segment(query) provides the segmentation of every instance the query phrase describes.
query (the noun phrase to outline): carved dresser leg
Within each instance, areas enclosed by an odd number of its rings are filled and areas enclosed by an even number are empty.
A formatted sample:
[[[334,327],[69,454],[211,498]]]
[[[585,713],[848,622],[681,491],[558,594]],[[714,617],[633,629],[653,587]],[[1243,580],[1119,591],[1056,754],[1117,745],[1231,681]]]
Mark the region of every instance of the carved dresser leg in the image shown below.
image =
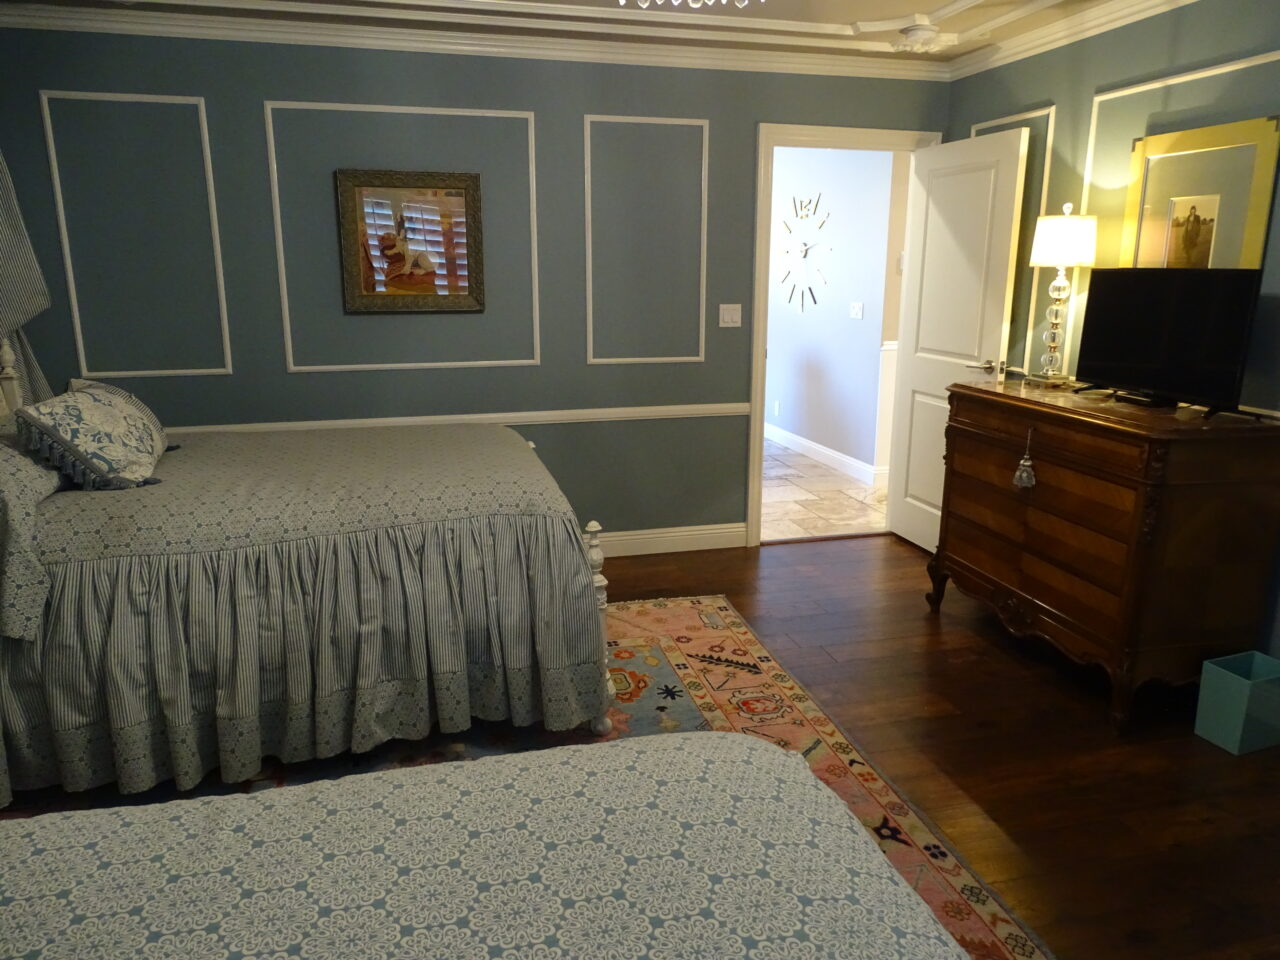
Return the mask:
[[[929,562],[926,568],[932,583],[932,591],[926,594],[925,597],[932,613],[938,613],[944,596],[949,576],[942,568],[935,555]]]

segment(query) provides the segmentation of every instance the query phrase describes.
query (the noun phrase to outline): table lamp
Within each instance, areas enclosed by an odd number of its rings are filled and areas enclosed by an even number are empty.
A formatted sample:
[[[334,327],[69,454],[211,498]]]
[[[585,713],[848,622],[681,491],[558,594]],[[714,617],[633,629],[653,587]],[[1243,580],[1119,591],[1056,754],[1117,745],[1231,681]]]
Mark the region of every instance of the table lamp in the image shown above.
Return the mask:
[[[1069,203],[1063,205],[1063,215],[1038,216],[1029,264],[1034,267],[1057,267],[1057,273],[1048,290],[1052,302],[1045,312],[1050,327],[1042,336],[1047,351],[1040,358],[1041,372],[1029,374],[1030,379],[1052,383],[1067,383],[1068,377],[1062,366],[1062,325],[1067,316],[1067,303],[1070,297],[1071,287],[1065,272],[1067,267],[1093,266],[1096,254],[1097,217],[1072,214],[1073,205]]]

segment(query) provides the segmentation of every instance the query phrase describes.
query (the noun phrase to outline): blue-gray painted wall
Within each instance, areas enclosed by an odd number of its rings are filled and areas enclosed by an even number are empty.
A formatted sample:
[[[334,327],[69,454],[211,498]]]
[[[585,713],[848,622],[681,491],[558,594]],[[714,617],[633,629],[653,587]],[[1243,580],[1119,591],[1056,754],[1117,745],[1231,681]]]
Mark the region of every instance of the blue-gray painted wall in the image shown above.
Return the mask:
[[[1056,130],[1048,199],[1049,212],[1059,212],[1062,202],[1080,203],[1093,97],[1108,91],[1274,51],[1280,44],[1280,4],[1270,0],[1201,0],[1188,6],[951,83],[948,139],[967,137],[972,124],[1056,104]],[[1132,139],[1140,136],[1280,114],[1280,61],[1101,103],[1089,211],[1100,215],[1100,265],[1114,265],[1115,241],[1127,187]],[[1280,217],[1273,211],[1263,279],[1264,302],[1255,329],[1243,403],[1267,409],[1280,410]],[[1034,217],[1024,218],[1023,232],[1034,230]],[[1049,280],[1041,270],[1043,287]]]
[[[0,32],[0,138],[55,304],[27,329],[54,384],[78,373],[38,93],[42,89],[204,97],[222,243],[234,376],[141,377],[117,381],[152,404],[167,424],[199,424],[746,401],[750,382],[750,330],[715,326],[717,303],[740,303],[750,318],[757,125],[780,122],[941,131],[946,123],[947,85],[938,83],[619,66],[251,43],[14,30]],[[519,111],[534,113],[541,365],[388,371],[286,373],[263,107],[270,100]],[[532,355],[527,123],[523,119],[273,109],[295,364],[531,359]],[[95,276],[91,302],[80,302],[92,368],[221,367],[204,201],[193,106],[54,101],[50,107],[63,174],[74,185],[67,198],[75,265],[122,275],[116,287]],[[589,115],[706,119],[709,149],[706,361],[680,364],[586,365],[586,276],[583,117]],[[598,357],[696,354],[696,265],[688,262],[700,176],[699,128],[593,124],[595,327]],[[341,310],[332,171],[344,167],[481,171],[484,208],[487,310],[482,314],[346,316]],[[524,427],[583,518],[594,517],[613,530],[741,522],[746,514],[746,417]],[[161,175],[188,178],[183,216],[136,184]],[[113,226],[127,197],[156,232],[113,245]],[[669,180],[652,167],[655,150],[671,165]],[[171,224],[190,220],[176,237]]]
[[[741,303],[750,318],[756,128],[761,121],[948,131],[966,137],[971,123],[1054,103],[1059,111],[1049,202],[1078,201],[1091,100],[1100,91],[1268,51],[1280,36],[1280,5],[1266,0],[1202,0],[1196,4],[951,84],[635,67],[278,45],[15,30],[0,32],[0,143],[11,168],[55,306],[28,329],[54,383],[78,373],[37,92],[42,88],[205,97],[221,234],[234,375],[125,379],[172,424],[190,424],[744,401],[749,393],[750,331],[715,327],[716,303]],[[541,365],[293,374],[286,372],[263,106],[265,100],[527,111],[534,113]],[[275,110],[295,362],[304,363],[528,359],[532,344],[527,133],[519,120]],[[51,106],[82,290],[86,345],[94,368],[221,365],[206,213],[201,213],[192,107],[52,101]],[[706,118],[710,152],[706,362],[685,364],[586,365],[583,115]],[[430,169],[475,168],[484,171],[489,308],[482,316],[344,316],[339,309],[331,170],[360,165]],[[617,529],[737,522],[745,515],[746,425],[743,417],[528,427],[579,512]],[[634,232],[598,233],[598,264],[596,326],[603,355],[687,350],[692,340],[687,269],[669,295],[635,265],[662,262],[653,246],[654,218]],[[1118,102],[1099,143],[1100,170],[1114,167],[1127,149],[1124,137],[1280,112],[1280,72],[1272,65]],[[1253,356],[1246,400],[1280,408],[1280,242],[1267,250],[1267,304]],[[624,183],[633,148],[593,135],[598,182]],[[698,146],[677,141],[680,189],[657,197],[686,236],[692,219],[675,208]],[[112,243],[121,201],[132,196],[143,235]],[[156,185],[145,200],[127,182]],[[636,209],[635,195],[619,198],[620,209]]]

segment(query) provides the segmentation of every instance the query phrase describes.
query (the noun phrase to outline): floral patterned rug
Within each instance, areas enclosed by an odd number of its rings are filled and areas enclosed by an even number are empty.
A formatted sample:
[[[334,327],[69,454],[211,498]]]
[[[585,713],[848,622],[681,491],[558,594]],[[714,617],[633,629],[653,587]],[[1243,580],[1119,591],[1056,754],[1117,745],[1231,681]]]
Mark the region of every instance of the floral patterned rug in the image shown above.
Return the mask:
[[[612,676],[618,704],[612,713],[617,736],[700,728],[742,732],[803,754],[815,774],[837,793],[878,842],[884,855],[905,876],[950,933],[977,960],[1046,960],[1051,956],[1035,936],[1008,911],[989,887],[971,871],[934,827],[904,800],[770,653],[723,596],[609,604],[607,620]]]
[[[605,739],[581,731],[554,732],[499,723],[478,723],[462,734],[438,734],[419,742],[394,741],[369,752],[288,765],[268,760],[257,778],[244,784],[222,784],[213,773],[192,791],[178,792],[168,785],[124,797],[109,787],[72,795],[55,789],[19,794],[0,817],[23,817],[51,811],[155,802],[173,798],[253,791],[370,771],[448,761],[575,743],[693,730],[737,731],[803,754],[815,774],[837,793],[878,842],[887,859],[905,876],[951,934],[977,960],[1051,960],[1049,953],[965,864],[936,829],[903,799],[767,650],[723,595],[692,598],[613,603],[608,609],[609,672],[617,702],[609,713],[615,729]]]

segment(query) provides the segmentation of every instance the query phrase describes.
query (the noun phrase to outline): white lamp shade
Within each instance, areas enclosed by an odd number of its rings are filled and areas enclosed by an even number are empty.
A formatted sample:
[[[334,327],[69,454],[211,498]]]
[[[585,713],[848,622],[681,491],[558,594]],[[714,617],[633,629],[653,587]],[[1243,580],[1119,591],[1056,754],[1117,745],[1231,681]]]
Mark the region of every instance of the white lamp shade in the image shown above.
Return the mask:
[[[1096,253],[1097,218],[1093,216],[1075,215],[1052,215],[1038,217],[1029,264],[1036,267],[1061,267],[1094,266]]]

